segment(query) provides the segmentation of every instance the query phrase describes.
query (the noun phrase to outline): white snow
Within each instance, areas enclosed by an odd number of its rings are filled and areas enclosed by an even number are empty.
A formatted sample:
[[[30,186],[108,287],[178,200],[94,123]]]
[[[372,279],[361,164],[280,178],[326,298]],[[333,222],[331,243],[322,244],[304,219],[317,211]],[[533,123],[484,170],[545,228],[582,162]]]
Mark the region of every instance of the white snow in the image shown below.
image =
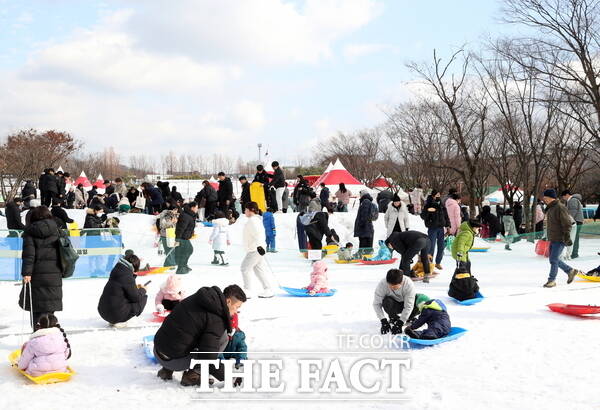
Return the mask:
[[[446,302],[453,325],[470,330],[462,339],[434,347],[409,352],[413,368],[404,372],[403,384],[410,399],[402,403],[381,401],[295,402],[270,401],[237,403],[230,400],[263,397],[259,395],[217,392],[203,395],[178,384],[179,376],[172,382],[163,382],[155,376],[159,367],[144,358],[141,344],[143,336],[154,333],[158,325],[147,322],[153,308],[153,298],[165,275],[155,275],[138,279],[139,284],[151,279],[149,303],[144,313],[130,322],[130,329],[109,330],[95,309],[106,279],[66,280],[63,285],[64,311],[56,313],[67,332],[79,329],[98,329],[84,333],[72,333],[69,338],[74,352],[69,364],[77,373],[71,382],[45,386],[32,385],[9,366],[6,358],[11,351],[20,347],[26,337],[17,335],[23,331],[23,311],[16,306],[20,285],[12,282],[0,282],[0,300],[4,301],[0,315],[1,335],[11,335],[0,338],[0,393],[3,409],[124,408],[128,409],[203,408],[297,408],[299,404],[315,408],[396,408],[399,404],[404,409],[504,409],[508,408],[581,409],[597,408],[597,345],[600,338],[600,322],[552,313],[544,306],[549,303],[599,304],[600,283],[578,281],[566,286],[566,275],[560,271],[556,289],[542,289],[549,269],[548,260],[535,255],[532,243],[520,242],[513,245],[514,251],[505,251],[502,243],[493,243],[488,253],[472,253],[473,269],[486,299],[478,305],[465,307],[452,303],[446,294],[454,264],[447,252],[443,262],[444,272],[429,284],[415,283],[418,291]],[[276,352],[332,352],[326,358],[341,357],[337,336],[341,334],[379,334],[379,325],[371,306],[373,289],[391,266],[338,265],[329,259],[330,286],[339,292],[331,298],[294,298],[281,295],[271,299],[251,299],[241,308],[240,327],[245,331],[250,352],[274,352],[272,356],[286,359],[286,366],[292,368],[293,355]],[[241,247],[241,230],[245,221],[242,217],[232,228],[232,243],[228,267],[211,266],[212,251],[207,242],[210,228],[198,227],[191,262],[193,271],[182,279],[190,293],[202,286],[241,284],[240,264],[243,254]],[[276,214],[278,253],[266,256],[281,286],[303,287],[309,283],[310,264],[299,256],[295,235],[295,215]],[[154,246],[153,217],[141,215],[126,215],[121,218],[125,247],[133,249],[152,264],[160,262]],[[583,239],[580,254],[584,255],[571,264],[587,271],[597,265],[600,239]],[[352,239],[353,213],[333,215],[333,224],[344,243]],[[373,358],[368,352],[343,357],[343,363],[348,364],[359,358]],[[383,239],[384,232],[382,216],[376,223],[376,239]],[[284,382],[295,384],[297,374],[283,371]],[[412,228],[425,230],[420,219],[412,216]],[[391,350],[386,357],[394,357],[398,352]],[[316,355],[299,355],[295,357],[312,358]],[[76,216],[83,223],[80,211]]]

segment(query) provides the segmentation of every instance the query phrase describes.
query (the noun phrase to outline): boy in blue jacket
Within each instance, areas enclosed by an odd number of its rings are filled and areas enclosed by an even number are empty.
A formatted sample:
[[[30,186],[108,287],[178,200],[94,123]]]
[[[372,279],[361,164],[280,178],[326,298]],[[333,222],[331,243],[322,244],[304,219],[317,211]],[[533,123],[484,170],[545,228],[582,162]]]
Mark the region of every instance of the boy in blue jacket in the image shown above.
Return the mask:
[[[411,338],[420,339],[437,339],[447,336],[451,328],[451,322],[446,307],[442,301],[438,299],[434,299],[422,302],[416,305],[421,313],[410,325],[405,328],[405,334]],[[416,330],[425,324],[427,324],[427,329],[421,331]]]
[[[267,208],[267,210],[262,216],[264,228],[265,228],[267,251],[268,252],[276,253],[275,245],[275,241],[276,231],[275,222],[273,212],[271,208]]]

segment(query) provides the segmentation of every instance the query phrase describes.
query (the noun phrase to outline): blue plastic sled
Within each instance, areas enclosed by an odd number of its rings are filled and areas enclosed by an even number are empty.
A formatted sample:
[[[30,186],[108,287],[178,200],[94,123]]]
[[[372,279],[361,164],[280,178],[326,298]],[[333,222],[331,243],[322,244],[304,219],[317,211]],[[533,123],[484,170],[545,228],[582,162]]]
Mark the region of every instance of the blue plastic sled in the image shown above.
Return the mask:
[[[461,305],[468,306],[470,306],[476,304],[480,302],[484,299],[484,296],[479,292],[477,292],[475,298],[460,301],[454,298],[452,298],[455,302]]]
[[[206,227],[213,227],[213,223],[212,222],[208,222],[204,221],[201,223]]]
[[[408,338],[408,341],[411,347],[420,348],[420,347],[436,345],[442,343],[454,340],[459,338],[463,336],[468,330],[460,327],[452,327],[448,335],[442,338],[436,339],[418,339]]]
[[[332,296],[336,293],[336,289],[331,289],[330,292],[324,293],[317,293],[313,295],[310,295],[306,289],[293,288],[285,287],[281,287],[282,291],[283,290],[289,294],[296,297],[319,297]]]
[[[154,348],[154,335],[150,335],[148,336],[144,336],[143,339],[143,347],[145,355],[148,359],[155,363],[157,363],[157,361],[155,357],[153,352]]]

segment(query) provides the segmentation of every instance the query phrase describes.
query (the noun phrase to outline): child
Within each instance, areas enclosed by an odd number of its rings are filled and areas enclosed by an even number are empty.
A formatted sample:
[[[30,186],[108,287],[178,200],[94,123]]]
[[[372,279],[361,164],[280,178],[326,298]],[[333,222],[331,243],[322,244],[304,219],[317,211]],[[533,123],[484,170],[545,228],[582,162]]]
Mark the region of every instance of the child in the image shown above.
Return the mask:
[[[410,325],[405,328],[405,334],[410,337],[418,339],[436,339],[447,336],[451,328],[451,322],[446,307],[443,302],[437,299],[427,301],[423,301],[418,304],[418,309],[420,314]],[[421,331],[416,330],[424,325],[427,324],[427,329]]]
[[[236,312],[231,319],[232,332],[229,336],[229,340],[227,345],[223,353],[219,355],[219,359],[223,360],[226,359],[236,359],[236,368],[240,367],[240,360],[247,360],[247,346],[245,342],[245,333],[239,329],[238,319],[238,315]]]
[[[67,372],[67,361],[71,356],[71,348],[65,333],[58,323],[57,317],[50,313],[44,313],[39,318],[37,322],[34,326],[35,332],[30,336],[30,340],[23,345],[18,365],[19,369],[23,370],[31,376],[36,377],[55,372]]]
[[[212,220],[213,226],[213,230],[209,239],[209,244],[212,244],[214,255],[213,261],[210,263],[215,265],[219,264],[218,256],[221,260],[220,265],[225,266],[229,265],[224,259],[225,247],[231,245],[229,234],[229,226],[230,222],[222,211],[215,211],[215,219]]]
[[[327,268],[325,261],[320,260],[314,262],[312,266],[313,270],[311,274],[311,281],[308,287],[305,288],[311,296],[317,293],[329,293],[328,285]]]
[[[163,314],[165,310],[172,311],[178,303],[186,297],[184,290],[182,290],[181,276],[173,274],[168,276],[166,281],[161,285],[160,289],[155,298],[156,309],[159,313]]]
[[[369,258],[364,258],[364,260],[375,261],[389,260],[392,259],[392,255],[390,250],[387,245],[386,245],[384,240],[381,240],[377,243],[379,244],[379,248],[378,253],[375,257]]]
[[[510,209],[505,210],[504,217],[503,215],[502,220],[504,227],[504,235],[506,243],[505,248],[507,250],[511,250],[510,245],[518,235],[517,229],[514,221],[512,209],[508,208]]]
[[[479,290],[476,278],[471,275],[471,265],[468,254],[473,245],[475,236],[479,233],[481,226],[475,219],[461,224],[459,232],[452,244],[452,256],[457,262],[457,267],[450,284],[448,295],[461,301],[474,298]]]
[[[418,259],[414,266],[410,269],[413,271],[415,277],[422,278],[425,276],[423,262],[419,259]],[[430,269],[431,275],[436,275],[439,273],[435,271],[436,266],[433,262],[433,257],[432,255],[428,255]]]
[[[594,269],[587,272],[586,275],[589,276],[600,276],[600,266],[599,266]]]
[[[267,207],[267,211],[263,214],[262,218],[266,236],[267,253],[268,252],[276,253],[275,245],[275,241],[276,231],[275,222],[272,209]]]
[[[353,259],[353,253],[352,255],[353,247],[353,243],[349,242],[345,245],[346,246],[341,248],[337,251],[338,259],[344,261],[349,261]]]

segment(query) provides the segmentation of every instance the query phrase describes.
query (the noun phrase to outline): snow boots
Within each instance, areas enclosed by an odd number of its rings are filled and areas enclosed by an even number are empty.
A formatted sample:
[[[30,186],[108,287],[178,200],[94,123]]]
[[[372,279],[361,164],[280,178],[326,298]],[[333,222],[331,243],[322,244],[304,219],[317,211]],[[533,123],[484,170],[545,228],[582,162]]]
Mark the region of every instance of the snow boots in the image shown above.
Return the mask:
[[[570,269],[572,270],[568,273],[568,277],[567,284],[568,284],[572,283],[577,274],[583,274],[582,272],[576,269]]]
[[[549,280],[549,281],[542,286],[545,288],[551,288],[556,286],[556,282],[554,281]]]
[[[200,384],[200,376],[194,369],[190,369],[185,371],[184,370],[181,380],[181,385],[184,386],[199,386]]]
[[[166,381],[172,380],[173,371],[167,369],[163,367],[158,371],[157,376],[158,377],[163,380]]]

